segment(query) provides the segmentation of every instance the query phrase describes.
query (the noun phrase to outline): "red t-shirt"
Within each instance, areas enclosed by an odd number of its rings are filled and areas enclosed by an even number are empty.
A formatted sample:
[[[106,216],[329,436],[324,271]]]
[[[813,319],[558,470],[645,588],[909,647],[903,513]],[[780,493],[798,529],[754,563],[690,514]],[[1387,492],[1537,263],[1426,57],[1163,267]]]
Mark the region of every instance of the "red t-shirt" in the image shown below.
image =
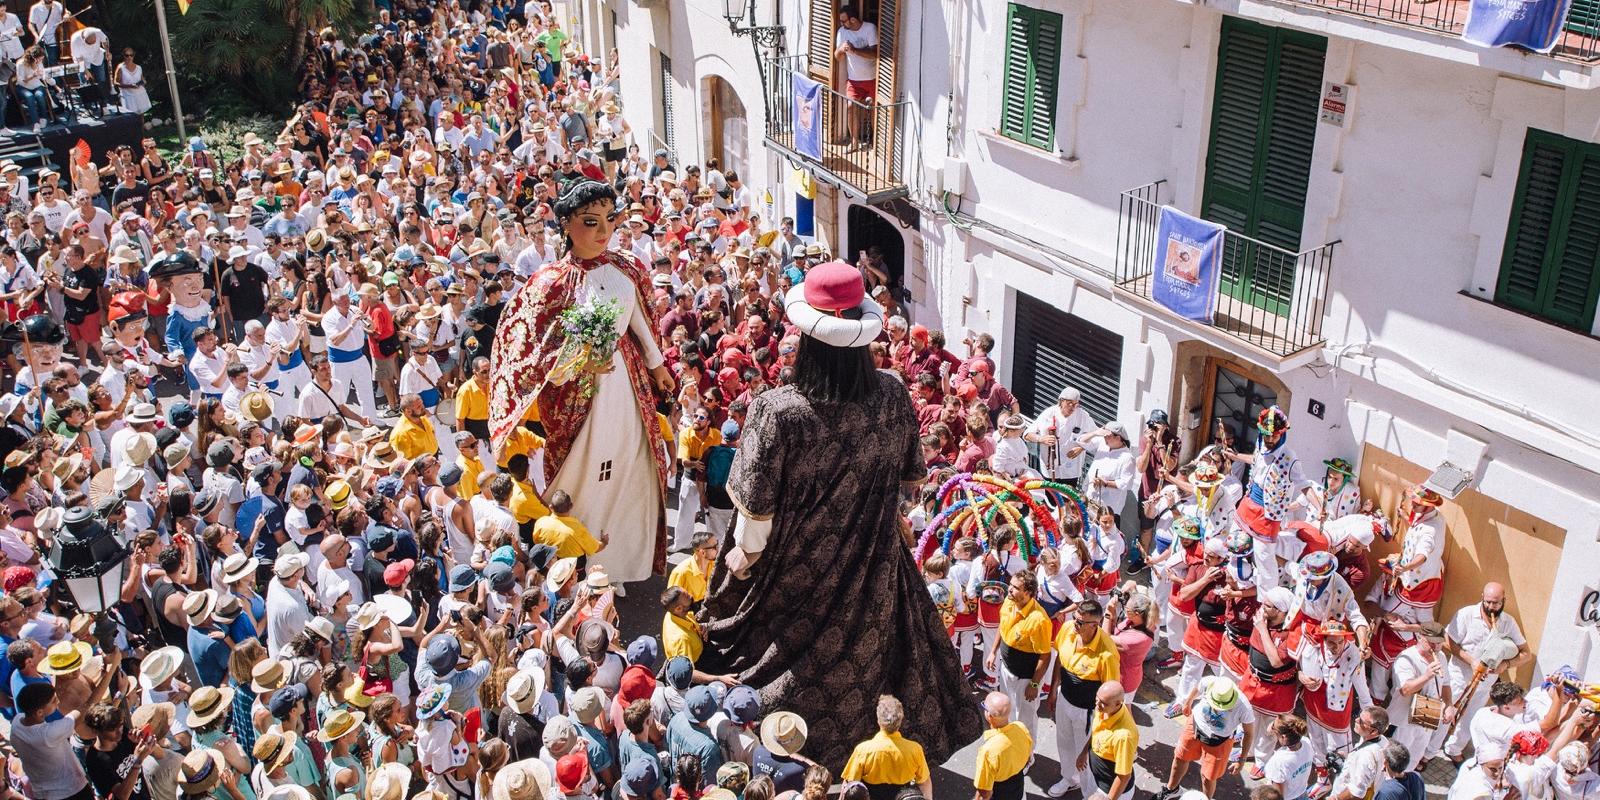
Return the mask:
[[[379,302],[365,313],[372,324],[369,336],[369,344],[370,352],[373,358],[385,358],[381,354],[379,347],[379,342],[394,335],[395,327],[392,314],[384,303]]]

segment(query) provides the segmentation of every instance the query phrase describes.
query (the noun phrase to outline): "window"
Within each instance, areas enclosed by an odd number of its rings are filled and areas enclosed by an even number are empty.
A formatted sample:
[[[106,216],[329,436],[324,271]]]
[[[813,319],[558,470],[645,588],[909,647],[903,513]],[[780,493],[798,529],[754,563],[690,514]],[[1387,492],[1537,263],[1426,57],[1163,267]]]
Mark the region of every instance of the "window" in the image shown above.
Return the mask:
[[[1586,332],[1592,330],[1600,284],[1600,146],[1541,131],[1529,129],[1513,203],[1495,301],[1553,322]]]
[[[1014,3],[1009,5],[1007,24],[1000,133],[1007,137],[1038,148],[1053,150],[1060,54],[1062,19],[1060,14],[1031,8]]]
[[[675,111],[673,93],[675,81],[670,57],[665,53],[659,53],[659,78],[661,83],[662,145],[671,153],[675,162],[676,156],[674,122]]]

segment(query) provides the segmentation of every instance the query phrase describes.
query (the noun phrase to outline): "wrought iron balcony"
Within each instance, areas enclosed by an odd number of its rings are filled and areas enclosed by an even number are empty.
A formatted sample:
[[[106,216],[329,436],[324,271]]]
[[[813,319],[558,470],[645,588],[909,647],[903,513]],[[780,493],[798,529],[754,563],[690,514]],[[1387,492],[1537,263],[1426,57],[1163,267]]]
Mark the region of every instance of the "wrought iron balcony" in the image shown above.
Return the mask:
[[[821,118],[819,159],[803,152],[797,141],[796,119],[793,112],[795,76],[811,78],[804,55],[769,58],[762,64],[767,73],[766,144],[795,162],[808,165],[817,177],[873,204],[905,195],[907,191],[904,175],[904,133],[910,113],[909,101],[862,103],[823,83],[820,89]],[[865,144],[849,142],[849,116],[853,113],[864,114]]]
[[[1287,5],[1313,6],[1349,14],[1459,36],[1465,27],[1470,0],[1276,0]],[[1600,3],[1593,0],[1574,0],[1555,48],[1550,54],[1555,57],[1586,63],[1600,61]]]
[[[1213,321],[1209,326],[1177,317],[1152,298],[1153,273],[1160,246],[1158,236],[1163,180],[1123,192],[1120,200],[1115,285],[1119,296],[1180,324],[1215,330],[1246,344],[1277,362],[1323,344],[1322,325],[1336,241],[1297,253],[1225,228],[1220,249],[1220,280],[1212,302]]]

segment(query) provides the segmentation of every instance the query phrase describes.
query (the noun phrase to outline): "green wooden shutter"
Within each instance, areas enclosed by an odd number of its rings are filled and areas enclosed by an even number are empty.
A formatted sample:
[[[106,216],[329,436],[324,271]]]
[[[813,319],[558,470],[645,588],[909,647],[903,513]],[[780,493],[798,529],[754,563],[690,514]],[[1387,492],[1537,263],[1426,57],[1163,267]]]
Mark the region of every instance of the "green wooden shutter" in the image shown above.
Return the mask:
[[[1042,149],[1053,149],[1059,70],[1062,18],[1060,14],[1031,8],[1013,3],[1008,6],[1000,131],[1002,135]]]
[[[1318,116],[1326,40],[1314,35],[1274,28],[1234,17],[1223,18],[1207,171],[1201,216],[1289,252],[1279,252],[1230,236],[1224,249],[1222,287],[1226,293],[1274,313],[1286,313],[1292,298],[1296,260],[1291,254],[1298,252]]]
[[[1592,328],[1600,282],[1600,147],[1532,129],[1527,135],[1495,300],[1560,324],[1586,331]]]
[[[1567,30],[1591,36],[1600,35],[1600,0],[1572,0],[1565,24]]]

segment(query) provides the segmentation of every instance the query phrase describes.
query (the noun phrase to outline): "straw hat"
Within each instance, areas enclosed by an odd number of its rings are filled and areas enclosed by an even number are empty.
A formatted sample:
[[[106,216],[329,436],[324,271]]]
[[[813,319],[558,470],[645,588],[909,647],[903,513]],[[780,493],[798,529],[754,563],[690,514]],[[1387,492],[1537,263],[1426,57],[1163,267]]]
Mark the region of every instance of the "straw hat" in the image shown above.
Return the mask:
[[[215,720],[230,709],[234,696],[234,688],[227,687],[202,686],[194,691],[189,700],[189,712],[186,723],[189,728],[199,728]]]
[[[393,466],[399,455],[387,441],[373,445],[364,460],[363,465],[371,469],[380,470],[387,470]]]
[[[59,676],[73,674],[82,669],[94,652],[89,644],[79,641],[61,642],[50,647],[44,661],[39,667],[40,671],[46,675]]]
[[[492,782],[491,793],[491,800],[542,800],[551,794],[551,776],[548,766],[535,757],[508,764],[498,772]],[[373,800],[380,800],[374,796]]]
[[[431,303],[424,303],[415,316],[415,320],[420,321],[425,321],[435,319],[439,317],[441,312],[438,306]]]
[[[253,667],[251,674],[251,688],[258,693],[275,691],[285,685],[287,678],[287,671],[283,662],[276,659],[264,659]]]
[[[294,732],[274,729],[257,738],[252,751],[255,760],[263,764],[268,774],[286,765],[294,758],[296,745],[298,738]]]
[[[231,584],[250,576],[254,576],[259,566],[259,559],[240,552],[229,555],[222,564],[224,583]]]
[[[324,722],[317,735],[318,740],[327,743],[331,743],[359,730],[362,722],[365,718],[365,714],[359,711],[353,712],[343,709],[339,709],[330,714]]]
[[[189,594],[183,601],[183,609],[190,626],[198,625],[203,620],[211,616],[216,609],[217,597],[214,590],[207,589],[202,591]]]
[[[259,390],[246,393],[240,400],[240,413],[244,419],[255,422],[262,422],[272,417],[273,411],[273,403],[269,394],[264,391]]]
[[[410,769],[400,764],[391,762],[381,765],[368,776],[367,787],[367,800],[404,800],[411,778]]]
[[[169,732],[176,713],[176,708],[174,704],[169,702],[156,702],[141,705],[133,711],[130,717],[130,726],[132,730],[140,730],[149,727],[158,738]]]
[[[352,617],[352,621],[359,630],[366,631],[377,625],[380,620],[384,618],[383,612],[377,603],[370,601],[361,605]]]
[[[157,451],[157,444],[154,434],[149,432],[138,432],[133,434],[125,441],[123,453],[127,463],[138,465],[144,465]]]
[[[207,794],[218,785],[222,778],[224,763],[221,753],[211,748],[202,748],[190,752],[183,758],[178,779],[180,794],[192,796]]]
[[[766,717],[761,724],[759,734],[762,745],[774,754],[784,757],[793,756],[803,748],[808,738],[808,728],[804,719],[798,714],[788,711],[778,711]]]
[[[53,464],[51,472],[60,480],[65,480],[85,467],[86,460],[82,453],[76,451],[59,459]]]
[[[142,689],[154,689],[173,677],[182,665],[185,653],[177,646],[167,646],[150,653],[141,660],[139,682]]]

